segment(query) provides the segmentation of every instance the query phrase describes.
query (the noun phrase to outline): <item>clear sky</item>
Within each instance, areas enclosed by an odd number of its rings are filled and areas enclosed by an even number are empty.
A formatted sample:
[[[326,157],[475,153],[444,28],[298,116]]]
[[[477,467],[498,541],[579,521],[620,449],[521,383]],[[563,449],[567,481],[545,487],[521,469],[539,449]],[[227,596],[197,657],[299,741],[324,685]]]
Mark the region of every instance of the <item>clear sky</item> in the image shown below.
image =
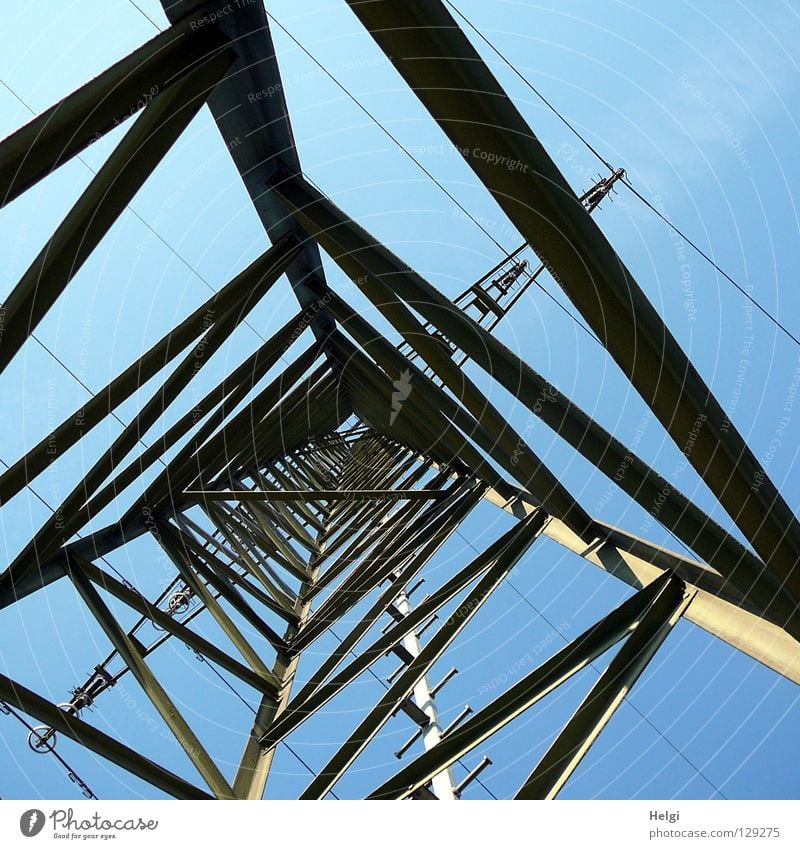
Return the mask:
[[[793,2],[530,2],[458,0],[456,4],[612,165],[624,167],[637,189],[674,221],[794,334],[800,336],[800,302],[796,287],[798,149],[800,4]],[[11,463],[134,358],[268,246],[265,235],[208,112],[204,110],[142,189],[35,334],[64,364],[57,364],[34,339],[1,378],[0,460]],[[687,623],[680,624],[563,793],[564,797],[798,797],[798,688]],[[595,216],[795,512],[800,505],[798,409],[781,425],[784,407],[797,390],[800,350],[624,188]],[[501,250],[276,26],[274,34],[301,161],[308,175],[343,208],[452,298],[501,258]],[[534,652],[538,662],[630,594],[630,589],[548,541],[539,542],[433,674],[457,665],[460,673],[441,694],[445,722],[468,703],[476,710],[527,670],[522,659]],[[0,135],[6,135],[167,25],[155,0],[44,0],[2,16]],[[505,249],[517,247],[519,236],[341,0],[273,0],[267,8],[460,202]],[[501,339],[624,442],[638,441],[638,453],[727,527],[731,524],[608,355],[552,303],[534,288],[496,332]],[[107,652],[107,644],[67,586],[59,584],[0,614],[0,668],[61,702]],[[5,297],[122,134],[117,130],[0,212],[0,297]],[[527,410],[495,386],[490,397],[593,515],[658,542],[676,544],[621,493],[538,422],[529,428]],[[466,759],[469,767],[487,753],[494,762],[482,780],[497,797],[510,796],[589,687],[597,672],[588,670]],[[248,710],[189,652],[177,644],[160,654],[153,665],[174,680],[187,713],[216,754],[236,764],[250,720]],[[474,42],[578,193],[589,187],[604,167],[522,81],[482,45]],[[52,757],[30,753],[15,720],[0,715],[0,796],[64,798],[76,792]],[[156,714],[128,679],[101,700],[89,719],[191,775],[182,754],[161,735]],[[379,696],[381,684],[367,676],[289,740],[297,754],[318,770],[338,739]],[[294,296],[283,280],[203,373],[208,386],[296,311]],[[409,721],[397,718],[335,789],[339,796],[364,796],[395,766],[394,752],[410,733]],[[112,419],[35,481],[33,488],[50,505],[60,501],[121,425]],[[484,504],[445,547],[434,566],[452,572],[509,526],[506,515]],[[58,747],[100,798],[155,795],[155,791],[62,740]],[[2,560],[8,563],[49,514],[36,495],[26,490],[1,510]],[[156,588],[167,573],[153,546],[141,539],[110,560],[139,586]],[[294,796],[310,781],[307,769],[281,747],[267,795]],[[330,283],[382,327],[360,295],[326,259]],[[117,411],[126,423],[148,396],[146,390]],[[574,313],[551,279],[543,285]],[[96,520],[98,528],[117,516],[117,506]],[[490,385],[474,368],[469,372],[488,393]],[[488,791],[475,784],[467,796],[484,798]],[[388,660],[375,670],[385,677],[394,666]]]

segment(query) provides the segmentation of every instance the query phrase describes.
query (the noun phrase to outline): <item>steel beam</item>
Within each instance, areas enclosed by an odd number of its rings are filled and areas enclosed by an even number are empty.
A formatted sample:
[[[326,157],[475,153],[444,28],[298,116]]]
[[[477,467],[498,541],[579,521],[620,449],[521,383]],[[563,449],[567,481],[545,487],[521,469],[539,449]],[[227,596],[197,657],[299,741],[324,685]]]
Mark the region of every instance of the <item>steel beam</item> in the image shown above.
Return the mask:
[[[466,587],[497,563],[517,534],[524,532],[517,527],[497,540],[416,607],[408,615],[404,616],[339,672],[328,680],[322,680],[319,672],[290,704],[280,721],[268,730],[263,739],[264,745],[274,745],[295,729],[306,719],[326,704],[374,663],[386,655],[405,637],[438,611]],[[431,555],[426,551],[427,557],[410,569],[402,572],[402,580],[395,581],[376,604],[372,611],[385,611],[387,607],[398,595],[397,585],[406,583],[416,575]],[[395,595],[388,595],[392,589]],[[369,623],[374,625],[374,617]]]
[[[287,708],[287,713],[301,707],[304,702],[320,688],[377,621],[382,614],[388,610],[400,591],[406,587],[419,573],[430,559],[450,537],[480,498],[478,489],[474,499],[463,499],[454,512],[448,515],[446,523],[442,529],[430,538],[408,564],[398,571],[397,575],[391,579],[388,588],[383,591],[370,608],[351,630],[329,654],[291,701]],[[271,729],[264,741],[272,740],[273,734],[277,734],[281,731],[276,727]]]
[[[295,609],[297,597],[291,590],[271,569],[267,567],[266,558],[259,553],[258,559],[251,551],[258,549],[250,539],[251,547],[247,547],[237,534],[245,536],[239,528],[235,529],[228,522],[225,515],[219,511],[212,509],[207,512],[209,517],[226,540],[228,540],[238,554],[242,568],[257,579],[273,599],[274,609],[287,621],[296,625],[299,621]]]
[[[274,184],[301,222],[352,279],[372,278],[416,310],[468,354],[482,368],[549,425],[640,504],[732,581],[745,596],[750,596],[768,616],[796,635],[800,634],[800,612],[778,573],[755,557],[686,498],[514,354],[372,237],[302,178],[277,176]]]
[[[452,733],[444,737],[435,748],[419,756],[368,796],[369,799],[403,799],[428,782],[433,776],[465,755],[614,645],[623,637],[634,630],[639,619],[657,598],[665,594],[676,608],[684,600],[684,583],[673,576],[666,574],[639,592],[477,713]]]
[[[321,636],[330,626],[370,593],[380,583],[390,577],[395,568],[399,568],[428,539],[441,534],[449,515],[458,509],[457,501],[452,503],[448,500],[435,505],[412,524],[403,530],[405,538],[401,544],[390,549],[384,556],[383,552],[366,557],[361,567],[354,570],[336,589],[303,625],[292,643],[292,651],[301,651]]]
[[[75,716],[62,710],[41,696],[8,677],[0,673],[0,698],[58,732],[72,739],[80,745],[100,755],[109,761],[178,799],[213,799],[209,794],[143,756],[134,750]]]
[[[436,500],[444,497],[445,493],[441,491],[422,489],[403,490],[397,489],[332,490],[328,489],[316,489],[312,490],[188,490],[183,494],[189,497],[195,497],[199,500],[222,500],[248,502],[323,501],[347,501],[351,502],[366,501],[421,501]]]
[[[286,607],[284,595],[279,602],[274,598],[271,591],[267,592],[246,579],[246,576],[239,573],[230,565],[225,562],[199,542],[195,543],[195,538],[189,530],[182,527],[180,529],[181,539],[186,546],[190,546],[199,559],[203,564],[204,574],[208,576],[207,583],[224,585],[227,593],[231,593],[239,599],[237,590],[241,589],[264,606],[287,622],[296,622],[296,617],[292,609]],[[269,629],[280,646],[283,642],[274,631]],[[179,513],[175,518],[180,527],[184,523]]]
[[[381,697],[379,701],[301,795],[300,799],[322,799],[332,787],[409,695],[417,681],[429,670],[466,626],[540,533],[547,517],[541,511],[519,523],[505,537],[505,546],[495,562],[454,612],[442,625],[421,651]]]
[[[263,676],[231,657],[214,644],[210,642],[149,602],[139,593],[130,589],[112,576],[78,555],[73,554],[68,556],[69,562],[78,567],[90,580],[151,621],[156,626],[171,634],[209,660],[216,663],[242,681],[265,695],[276,695],[277,691],[274,681]]]
[[[0,208],[106,133],[140,110],[193,70],[210,60],[230,43],[215,26],[198,27],[195,18],[188,18],[156,36],[83,86],[42,113],[0,143]]]
[[[177,568],[187,585],[192,589],[208,610],[228,638],[256,673],[271,683],[275,689],[280,689],[280,681],[266,666],[258,653],[245,638],[240,630],[191,567],[195,561],[190,552],[183,551],[180,544],[172,532],[173,528],[166,523],[162,523],[158,525],[158,541]]]
[[[194,590],[204,582],[207,586],[213,586],[224,600],[276,649],[281,650],[286,649],[286,643],[282,638],[251,606],[239,592],[229,576],[211,566],[211,558],[193,538],[180,529],[167,523],[160,523],[158,532],[167,534],[173,551],[180,551],[183,555],[181,562],[190,570],[188,580],[186,570],[180,570]]]
[[[235,47],[238,57],[229,74],[209,97],[208,104],[221,135],[270,241],[275,242],[288,232],[303,240],[306,234],[286,212],[282,202],[266,185],[267,176],[278,166],[297,174],[301,170],[282,79],[264,5],[260,2],[236,2],[225,5],[225,14],[219,16],[216,25]],[[334,325],[328,313],[314,306],[316,299],[308,284],[315,280],[324,283],[325,277],[318,248],[315,243],[306,240],[301,253],[288,268],[287,276],[299,302],[305,311],[305,319],[318,341],[324,340]],[[219,9],[206,0],[160,0],[167,17],[173,25]]]
[[[683,617],[791,681],[800,685],[800,643],[780,627],[764,617],[763,611],[746,599],[724,578],[706,565],[637,537],[625,531],[595,520],[604,533],[604,541],[589,547],[563,523],[552,518],[543,534],[592,564],[637,589],[650,584],[666,571],[672,571],[688,585],[693,595],[693,600]],[[502,492],[488,488],[485,495],[486,500],[520,518],[539,507],[526,493],[508,485]]]
[[[79,594],[164,721],[180,744],[195,767],[218,799],[231,799],[235,797],[232,789],[207,751],[150,669],[134,641],[119,624],[89,579],[83,572],[79,562],[66,560],[65,570]]]
[[[391,505],[381,505],[381,510],[377,515],[367,514],[362,528],[354,537],[338,537],[333,544],[327,544],[325,550],[314,562],[323,565],[347,540],[352,540],[350,545],[319,576],[311,585],[306,594],[306,599],[311,600],[328,586],[349,567],[356,563],[371,550],[378,546],[384,549],[390,545],[393,538],[399,539],[402,534],[409,535],[416,530],[415,517],[419,515],[421,502],[408,502],[395,512],[390,514]],[[450,496],[454,494],[456,486],[444,490]],[[438,485],[441,481],[431,483]]]
[[[210,327],[195,348],[186,355],[161,386],[58,507],[33,538],[14,559],[2,577],[4,581],[14,581],[36,569],[39,563],[56,553],[59,547],[113,499],[115,492],[112,486],[104,488],[102,496],[94,494],[101,484],[164,412],[220,348],[259,300],[279,278],[283,270],[283,266],[279,260],[255,276],[248,275],[252,286],[245,308],[229,311]],[[136,505],[124,517],[123,522],[129,521]],[[202,351],[202,357],[195,356],[198,350]]]
[[[57,458],[87,434],[136,391],[144,385],[190,344],[228,313],[238,308],[251,296],[254,283],[267,273],[281,274],[297,254],[299,247],[291,236],[273,246],[162,338],[102,389],[95,393],[89,401],[65,420],[0,476],[0,503],[6,503]],[[279,331],[276,336],[286,336]]]
[[[687,593],[678,604],[665,593],[645,612],[638,624],[573,716],[539,762],[516,795],[515,799],[553,799],[561,790],[602,731],[690,603],[692,597]]]
[[[406,307],[394,298],[394,293],[377,278],[367,275],[360,278],[361,288],[377,309],[403,336],[408,344],[413,346],[476,421],[472,431],[478,428],[486,435],[482,447],[490,446],[489,453],[539,500],[551,515],[555,515],[591,540],[591,520],[568,491],[547,468],[499,411],[444,351],[440,342],[429,335],[423,326]],[[392,376],[396,381],[404,374],[412,374],[417,380],[410,384],[434,399],[433,404],[443,411],[452,409],[452,402],[443,401],[447,396],[429,377],[401,356],[404,367],[393,358]],[[325,295],[331,310],[341,320],[345,315],[355,324],[353,312],[331,291]]]
[[[800,566],[800,524],[640,287],[567,182],[538,139],[440,0],[411,0],[401,3],[348,0],[348,4],[523,236],[539,256],[675,442],[768,566],[756,580],[770,584],[772,594],[785,600],[783,609],[793,634],[800,635]]]
[[[230,51],[225,50],[174,84],[149,104],[100,169],[53,235],[3,303],[3,332],[0,347],[0,373],[4,370],[50,309],[125,207],[204,104],[209,92],[227,72],[234,58]]]

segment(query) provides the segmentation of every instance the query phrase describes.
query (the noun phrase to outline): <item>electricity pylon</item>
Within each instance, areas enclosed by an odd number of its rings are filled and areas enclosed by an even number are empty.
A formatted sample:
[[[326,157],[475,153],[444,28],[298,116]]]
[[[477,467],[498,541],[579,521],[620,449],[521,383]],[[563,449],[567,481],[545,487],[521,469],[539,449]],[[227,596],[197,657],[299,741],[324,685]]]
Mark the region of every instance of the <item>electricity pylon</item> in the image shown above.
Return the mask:
[[[0,576],[0,605],[8,607],[52,584],[77,593],[112,646],[110,652],[60,705],[20,682],[0,674],[0,706],[30,724],[29,741],[35,750],[56,753],[61,734],[178,798],[262,798],[277,746],[388,653],[401,661],[382,694],[307,786],[302,798],[324,798],[393,716],[402,712],[420,728],[400,755],[421,739],[423,749],[369,793],[370,798],[457,798],[487,760],[456,785],[452,765],[615,645],[617,653],[520,788],[518,798],[551,798],[559,792],[675,624],[683,616],[797,683],[800,530],[797,520],[590,215],[623,173],[615,170],[578,198],[443,5],[436,1],[351,3],[355,13],[520,232],[524,244],[451,302],[303,178],[265,12],[255,2],[212,17],[207,3],[169,3],[171,27],[0,143],[0,196],[6,204],[135,112],[142,112],[3,304],[0,369],[12,362],[115,220],[203,105],[207,103],[273,245],[0,475],[0,503],[6,504],[164,369],[158,388]],[[514,568],[544,535],[635,588],[631,597],[475,713],[466,708],[443,729],[434,699],[452,674],[432,686],[431,671]],[[553,276],[749,543],[745,546],[491,334],[497,323],[544,271]],[[468,376],[466,360],[494,380],[694,552],[698,559],[664,549],[593,518]],[[226,773],[188,722],[151,660],[167,641],[181,641],[258,696],[258,706],[235,772]],[[137,680],[203,781],[177,774],[89,722],[86,710],[125,675]],[[188,410],[177,410],[180,395],[284,273],[298,298],[299,311]],[[413,605],[409,600],[428,563],[484,500],[517,519],[513,526]],[[160,548],[171,569],[167,584],[151,597],[104,564],[105,556],[146,535]],[[399,349],[327,284],[319,250],[323,249],[403,340]],[[349,630],[297,687],[297,671],[313,646],[341,622]],[[118,520],[79,538],[91,521],[135,483],[142,488]],[[173,423],[136,455],[136,445],[168,411]],[[191,625],[201,616],[212,619],[225,640],[211,641]],[[134,627],[124,627],[107,599],[135,613]]]

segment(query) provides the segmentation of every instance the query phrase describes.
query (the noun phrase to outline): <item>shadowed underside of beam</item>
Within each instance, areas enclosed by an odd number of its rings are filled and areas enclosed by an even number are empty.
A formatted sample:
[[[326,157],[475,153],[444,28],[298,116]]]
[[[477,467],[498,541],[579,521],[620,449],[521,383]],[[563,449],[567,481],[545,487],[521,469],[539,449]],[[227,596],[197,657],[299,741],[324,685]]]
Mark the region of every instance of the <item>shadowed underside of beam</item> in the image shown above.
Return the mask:
[[[262,798],[277,746],[388,654],[402,661],[375,705],[362,711],[351,732],[336,729],[336,751],[311,778],[303,798],[323,798],[396,714],[413,719],[426,750],[383,783],[369,798],[433,798],[443,771],[604,652],[622,643],[611,663],[519,790],[519,798],[551,798],[563,786],[681,616],[800,683],[796,620],[798,532],[796,521],[640,290],[495,81],[438,1],[350,3],[452,141],[524,158],[534,168],[528,183],[470,155],[467,160],[556,277],[679,446],[691,435],[690,459],[763,559],[758,558],[303,179],[265,12],[260,3],[238,4],[212,19],[213,3],[182,0],[163,3],[175,25],[0,144],[0,182],[9,201],[109,129],[148,80],[157,93],[14,292],[4,316],[11,322],[0,365],[10,361],[198,109],[206,101],[273,245],[0,476],[0,500],[5,504],[137,392],[149,392],[141,407],[0,577],[0,609],[66,576],[57,591],[76,595],[111,651],[60,706],[7,676],[0,676],[0,710],[16,709],[46,725],[31,729],[31,748],[52,752],[61,733],[169,794],[181,798]],[[635,588],[632,597],[457,728],[438,729],[428,674],[514,570],[540,557],[544,535]],[[624,463],[622,488],[708,562],[687,558],[600,522],[589,514],[428,330],[445,337],[609,477]],[[238,764],[203,741],[176,691],[187,681],[161,660],[162,647],[177,641],[251,691],[257,704]],[[166,769],[80,717],[87,706],[102,710],[104,691],[133,677],[185,757],[185,777]],[[208,359],[218,356],[242,322],[285,273],[301,310],[208,390],[185,398]],[[335,260],[415,354],[405,355],[326,285],[319,246]],[[438,555],[485,499],[516,521],[474,556]],[[150,597],[135,585],[145,572],[121,574],[104,557],[134,542],[157,551],[170,576]],[[112,524],[80,538],[97,518],[135,484],[136,491]],[[408,599],[423,580],[431,591],[413,607]],[[300,663],[311,664],[300,688],[293,692]],[[215,628],[213,641],[197,627],[203,620]],[[631,331],[610,333],[606,318]]]

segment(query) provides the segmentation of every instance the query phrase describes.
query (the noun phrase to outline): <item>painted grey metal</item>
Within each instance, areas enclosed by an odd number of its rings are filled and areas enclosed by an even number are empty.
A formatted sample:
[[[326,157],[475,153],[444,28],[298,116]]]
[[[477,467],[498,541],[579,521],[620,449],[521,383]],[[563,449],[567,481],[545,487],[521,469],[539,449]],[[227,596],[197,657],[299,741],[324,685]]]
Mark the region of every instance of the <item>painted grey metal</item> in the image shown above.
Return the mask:
[[[136,679],[182,747],[217,798],[233,798],[233,791],[215,763],[188,724],[174,703],[144,660],[138,647],[117,621],[77,561],[68,561],[66,571],[87,606],[98,621],[107,636],[128,665]]]
[[[755,582],[769,585],[772,594],[785,601],[778,611],[794,635],[800,637],[800,524],[766,473],[622,261],[574,193],[538,139],[440,0],[411,0],[401,3],[348,1],[349,5],[455,146],[467,152],[466,161],[563,288],[682,452],[703,478],[766,564],[762,574],[754,576]],[[497,166],[496,161],[526,164],[529,169],[524,180],[512,169]],[[495,155],[492,161],[478,154],[488,150]]]
[[[425,281],[307,182],[297,177],[276,177],[276,188],[292,207],[299,220],[307,227],[352,279],[371,280],[376,288],[375,303],[399,300],[411,305],[464,350],[474,361],[599,468],[690,547],[697,550],[745,594],[757,603],[763,615],[786,628],[800,615],[796,603],[788,597],[777,576],[721,527],[556,389]],[[590,545],[596,532],[590,528],[572,527]],[[413,334],[407,340],[414,345]]]
[[[220,51],[228,49],[229,40],[213,27],[198,27],[195,19],[190,17],[156,36],[79,89],[40,114],[0,143],[0,207],[4,206],[49,173],[150,103],[182,78],[215,57]]]
[[[234,57],[227,51],[219,54],[167,89],[165,93],[151,102],[120,142],[4,302],[3,331],[0,347],[0,373],[5,369],[143,183],[203,105],[210,90],[225,75]]]
[[[117,739],[98,730],[88,723],[59,709],[56,705],[0,672],[0,699],[43,722],[87,748],[176,798],[183,799],[210,799],[209,794],[143,756]]]
[[[540,532],[547,516],[539,512],[518,524],[504,538],[504,544],[491,567],[415,658],[409,664],[356,729],[301,795],[301,799],[322,798],[334,785],[345,769],[351,764],[390,717],[400,702],[407,698],[417,680],[426,673],[474,616]]]
[[[387,653],[403,661],[380,700],[311,782],[303,798],[323,797],[394,714],[403,713],[419,725],[424,739],[432,719],[416,687],[538,535],[546,535],[639,589],[636,595],[484,709],[465,707],[435,745],[384,783],[370,798],[436,798],[429,781],[623,637],[622,649],[521,791],[522,795],[555,796],[681,613],[796,680],[796,642],[781,628],[797,587],[787,561],[796,532],[780,501],[762,531],[753,531],[756,514],[743,522],[758,550],[770,554],[765,565],[461,311],[303,180],[264,7],[239,3],[196,39],[192,22],[210,20],[211,3],[182,0],[165,4],[175,26],[0,144],[0,179],[10,178],[10,197],[86,146],[89,131],[104,133],[148,80],[159,90],[9,301],[12,334],[0,349],[0,363],[9,361],[27,337],[20,315],[36,325],[123,206],[205,98],[274,246],[112,381],[84,408],[82,425],[68,418],[0,477],[0,501],[5,503],[48,466],[52,440],[63,454],[181,352],[177,366],[0,578],[0,606],[10,605],[67,573],[114,647],[98,671],[63,710],[0,675],[0,697],[49,725],[40,738],[53,743],[61,731],[174,796],[205,799],[209,795],[83,722],[76,714],[125,674],[138,680],[218,798],[262,798],[278,745]],[[449,59],[471,49],[458,29],[408,36],[408,21],[443,20],[440,3],[356,4],[355,12],[369,24],[381,18],[401,24],[395,33],[374,32],[381,46],[395,44],[403,73],[423,83],[418,93],[448,133],[524,146],[545,173],[551,164],[531,140],[508,139],[501,129],[521,121],[502,93],[486,99],[494,80],[480,61],[463,68]],[[692,561],[592,519],[459,368],[468,355],[609,476],[625,462],[622,487],[644,506],[666,491],[658,516],[711,564]],[[181,714],[148,659],[175,637],[256,691],[260,699],[231,785]],[[202,364],[227,341],[251,308],[285,272],[302,306],[299,312],[137,456],[121,465],[140,437],[176,404],[197,370],[196,346],[203,345]],[[516,518],[515,526],[412,607],[398,607],[398,598],[415,591],[437,552],[484,497]],[[686,365],[687,383],[673,398],[681,420],[671,430],[676,439],[704,386],[670,338],[657,350],[663,326],[628,276],[632,308],[601,302],[643,338],[650,359],[661,357],[672,377]],[[588,213],[597,199],[556,193],[537,178],[525,198],[563,223],[610,293],[620,289]],[[148,532],[177,570],[164,591],[151,601],[92,562]],[[596,330],[596,309],[562,244],[542,245],[550,226],[513,207],[519,196],[498,197],[550,270],[567,269],[569,292]],[[324,283],[319,242],[406,340],[398,351]],[[74,541],[76,534],[160,459],[166,464],[115,523]],[[292,696],[296,674],[313,646],[362,601],[366,610]],[[725,456],[704,466],[716,484],[738,448],[737,436],[713,435],[719,420],[713,405],[697,436],[701,456],[715,443]],[[598,333],[662,419],[669,398],[630,364],[625,345]],[[245,662],[235,658],[188,627],[200,615],[212,617]],[[460,76],[490,86],[450,101],[427,84]],[[261,389],[261,381],[309,327],[316,339]],[[126,631],[97,591],[106,590],[140,616]],[[467,103],[498,120],[495,127],[456,127]],[[448,60],[435,75],[424,57],[413,71],[400,58],[427,48]],[[478,175],[496,195],[507,178],[478,167]],[[404,374],[412,375],[415,390],[396,405],[395,388]],[[490,763],[486,757],[452,790],[456,797]],[[752,500],[757,515],[773,492],[767,480]],[[427,333],[434,328],[458,352],[452,360]],[[454,613],[439,622],[437,612],[465,592]],[[390,623],[364,648],[359,644],[388,615]],[[145,645],[139,629],[152,623],[161,633]],[[720,499],[725,506],[747,504],[740,490]],[[787,577],[790,591],[773,603],[770,593]],[[57,145],[26,149],[31,133]],[[790,533],[770,548],[769,532],[778,526]],[[735,487],[752,471],[745,451]],[[732,633],[756,622],[755,637]],[[257,645],[243,636],[245,626],[259,634]],[[32,295],[35,271],[45,283]]]
[[[405,798],[429,781],[433,775],[465,755],[618,642],[621,638],[635,629],[638,620],[657,598],[665,594],[677,608],[684,598],[684,584],[667,574],[642,590],[493,701],[451,734],[444,737],[437,748],[423,754],[402,769],[367,797],[371,799],[400,799]]]
[[[674,599],[665,594],[659,597],[641,618],[636,627],[573,716],[542,758],[516,795],[516,799],[553,799],[561,790],[613,715],[692,600],[692,594],[684,593],[683,599],[676,604]]]

